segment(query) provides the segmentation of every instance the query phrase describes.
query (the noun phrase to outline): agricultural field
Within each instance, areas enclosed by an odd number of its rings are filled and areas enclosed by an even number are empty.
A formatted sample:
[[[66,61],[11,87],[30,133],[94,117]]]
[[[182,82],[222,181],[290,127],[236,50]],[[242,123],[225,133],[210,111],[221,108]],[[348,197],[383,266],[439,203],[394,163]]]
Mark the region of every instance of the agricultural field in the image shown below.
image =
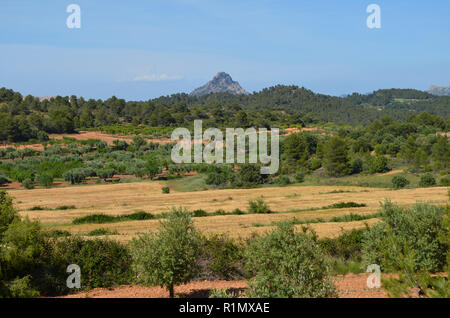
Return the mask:
[[[302,186],[270,187],[250,189],[228,189],[186,192],[178,192],[173,190],[168,194],[161,193],[165,182],[148,181],[120,184],[73,186],[47,189],[21,190],[10,191],[20,211],[21,216],[40,221],[48,229],[68,230],[72,233],[85,234],[99,227],[118,232],[118,240],[129,240],[133,235],[156,229],[160,220],[121,221],[116,223],[98,224],[72,224],[73,219],[95,214],[120,216],[143,211],[156,215],[167,212],[173,207],[182,207],[190,211],[201,210],[212,212],[219,210],[230,211],[237,209],[247,211],[250,200],[255,200],[262,197],[274,213],[263,214],[219,215],[194,218],[196,226],[202,231],[209,233],[226,233],[234,237],[248,236],[253,232],[260,233],[272,227],[273,223],[295,219],[307,222],[319,218],[326,221],[336,217],[352,214],[367,215],[374,214],[380,208],[380,203],[387,199],[402,206],[408,206],[418,202],[427,202],[444,206],[447,201],[447,188],[441,187],[396,190],[379,188],[340,186]],[[352,222],[322,222],[311,226],[322,236],[336,236],[343,229],[359,228],[364,226],[365,221],[354,221]],[[352,201],[367,206],[335,209],[324,208],[340,202]],[[368,219],[369,224],[374,222],[374,219]],[[65,210],[64,207],[73,207]]]

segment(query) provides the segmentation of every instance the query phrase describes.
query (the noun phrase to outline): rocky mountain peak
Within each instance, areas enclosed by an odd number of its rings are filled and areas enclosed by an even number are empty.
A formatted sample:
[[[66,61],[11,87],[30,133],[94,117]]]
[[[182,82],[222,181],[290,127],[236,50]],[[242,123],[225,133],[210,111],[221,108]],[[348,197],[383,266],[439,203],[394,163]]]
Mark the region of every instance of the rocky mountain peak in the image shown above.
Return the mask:
[[[248,94],[240,85],[240,84],[232,79],[230,75],[224,72],[220,72],[215,75],[213,79],[206,84],[194,90],[190,95],[196,96],[200,96],[211,93],[217,93],[226,92],[234,94]]]

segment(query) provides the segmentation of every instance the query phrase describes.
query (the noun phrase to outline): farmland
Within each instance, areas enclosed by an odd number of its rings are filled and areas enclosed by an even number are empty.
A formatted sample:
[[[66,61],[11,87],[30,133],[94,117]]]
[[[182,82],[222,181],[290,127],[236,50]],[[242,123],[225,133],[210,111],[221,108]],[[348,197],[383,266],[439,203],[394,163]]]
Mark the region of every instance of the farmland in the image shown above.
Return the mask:
[[[378,210],[381,202],[387,199],[402,206],[409,206],[419,201],[442,205],[447,202],[447,188],[441,187],[396,190],[379,188],[340,186],[302,186],[272,187],[249,189],[229,189],[187,192],[178,192],[172,190],[170,194],[163,194],[161,190],[165,182],[148,181],[131,183],[91,185],[29,190],[15,190],[9,191],[13,196],[22,216],[41,221],[46,228],[51,229],[67,230],[73,233],[85,234],[99,227],[118,231],[118,240],[129,240],[134,234],[156,229],[160,220],[129,221],[107,224],[85,224],[75,225],[71,222],[76,218],[92,214],[103,214],[116,216],[129,214],[140,211],[156,214],[167,212],[173,207],[183,207],[190,211],[200,209],[212,212],[221,209],[228,211],[239,209],[244,211],[248,209],[248,201],[263,197],[265,201],[275,213],[266,214],[222,215],[194,218],[196,226],[202,231],[208,233],[226,233],[234,237],[245,237],[254,232],[260,233],[271,228],[270,223],[289,220],[294,218],[305,221],[322,217],[325,221],[337,216],[347,215],[351,213],[363,215],[372,214]],[[342,228],[349,229],[364,226],[364,221],[346,222],[325,222],[311,225],[322,236],[337,236]],[[365,207],[334,209],[321,209],[327,206],[344,201],[352,201],[365,204]],[[57,210],[61,206],[73,206],[73,209]],[[40,210],[32,211],[38,205]],[[368,223],[374,223],[373,219]]]

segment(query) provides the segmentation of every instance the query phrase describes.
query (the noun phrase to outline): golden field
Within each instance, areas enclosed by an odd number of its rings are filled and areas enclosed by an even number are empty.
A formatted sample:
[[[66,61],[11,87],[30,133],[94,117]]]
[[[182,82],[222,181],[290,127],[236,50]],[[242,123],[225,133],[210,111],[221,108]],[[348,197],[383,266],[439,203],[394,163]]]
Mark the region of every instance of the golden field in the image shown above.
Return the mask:
[[[234,237],[245,237],[254,232],[260,233],[271,228],[270,223],[295,218],[302,220],[321,218],[325,220],[350,213],[369,214],[376,212],[382,202],[386,199],[403,206],[411,205],[417,202],[430,202],[434,204],[445,204],[447,200],[447,187],[440,187],[398,190],[344,186],[304,186],[270,187],[251,189],[232,189],[189,192],[177,192],[172,190],[170,194],[163,194],[161,189],[164,185],[158,182],[138,182],[134,183],[87,185],[74,186],[46,189],[22,190],[9,190],[21,215],[40,220],[46,228],[68,230],[74,233],[83,234],[98,228],[105,228],[118,231],[119,235],[110,236],[122,240],[127,240],[137,234],[156,229],[160,220],[126,221],[118,223],[71,225],[72,220],[77,217],[100,213],[111,215],[120,215],[143,211],[156,214],[169,211],[171,207],[184,207],[190,210],[201,209],[210,212],[220,209],[231,211],[237,208],[247,210],[249,201],[262,196],[271,209],[279,213],[215,216],[194,218],[195,224],[200,231],[207,233],[226,233]],[[343,230],[364,227],[365,223],[372,224],[377,218],[363,221],[312,224],[312,228],[321,236],[336,236]],[[307,209],[321,208],[335,203],[350,201],[367,204],[367,207],[307,211]],[[54,210],[63,205],[74,205],[77,209],[67,210]],[[44,207],[43,211],[29,211],[34,206]],[[333,191],[341,191],[341,193],[330,193]],[[297,213],[293,210],[303,210]]]

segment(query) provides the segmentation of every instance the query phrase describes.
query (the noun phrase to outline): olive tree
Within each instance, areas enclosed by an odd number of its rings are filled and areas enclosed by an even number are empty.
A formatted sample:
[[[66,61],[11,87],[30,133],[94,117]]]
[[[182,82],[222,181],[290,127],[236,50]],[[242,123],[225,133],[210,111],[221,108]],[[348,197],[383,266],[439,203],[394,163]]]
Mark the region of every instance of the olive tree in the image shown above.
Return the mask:
[[[195,228],[193,222],[189,213],[181,208],[177,209],[174,208],[160,224],[160,228],[158,232],[145,234],[133,240],[130,244],[131,253],[133,258],[133,269],[139,282],[152,286],[157,285],[164,287],[169,291],[170,297],[174,297],[174,286],[189,282],[195,275],[198,271],[197,260],[201,254],[201,239],[200,235]]]

